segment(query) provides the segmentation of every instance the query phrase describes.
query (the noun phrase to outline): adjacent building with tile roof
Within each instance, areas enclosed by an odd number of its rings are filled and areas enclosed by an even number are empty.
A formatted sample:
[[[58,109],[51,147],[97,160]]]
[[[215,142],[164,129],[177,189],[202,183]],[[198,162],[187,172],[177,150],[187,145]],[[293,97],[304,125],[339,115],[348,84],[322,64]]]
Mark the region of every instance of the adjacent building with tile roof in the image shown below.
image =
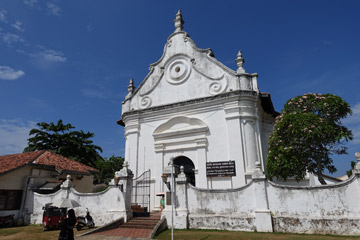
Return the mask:
[[[60,187],[61,183],[66,180],[66,176],[70,174],[75,185],[75,189],[79,192],[87,193],[92,192],[93,184],[93,176],[98,170],[76,161],[52,152],[44,150],[8,155],[0,156],[0,216],[11,214],[15,214],[16,219],[27,215],[27,210],[33,201],[30,189],[37,192],[46,193],[56,192]]]
[[[42,150],[31,152],[0,156],[0,176],[14,170],[27,166],[32,166],[56,171],[59,173],[66,174],[87,175],[91,175],[99,171],[98,170],[83,164],[50,151]]]

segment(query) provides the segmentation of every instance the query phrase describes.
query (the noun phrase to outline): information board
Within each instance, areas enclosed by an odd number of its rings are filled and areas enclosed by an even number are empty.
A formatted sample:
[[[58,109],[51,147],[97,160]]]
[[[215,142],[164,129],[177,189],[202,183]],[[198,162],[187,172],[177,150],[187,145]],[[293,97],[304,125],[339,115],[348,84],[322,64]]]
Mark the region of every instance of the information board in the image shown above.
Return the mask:
[[[206,168],[207,176],[208,177],[221,177],[232,176],[236,176],[235,163],[235,161],[223,161],[219,162],[207,162]]]

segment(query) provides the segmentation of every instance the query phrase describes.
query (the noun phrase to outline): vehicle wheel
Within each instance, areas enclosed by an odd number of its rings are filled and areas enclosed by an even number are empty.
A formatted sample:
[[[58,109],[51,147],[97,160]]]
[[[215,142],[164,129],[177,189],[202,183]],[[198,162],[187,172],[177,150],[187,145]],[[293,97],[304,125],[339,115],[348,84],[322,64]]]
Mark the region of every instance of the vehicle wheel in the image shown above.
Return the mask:
[[[81,226],[79,225],[76,226],[77,231],[80,231],[81,230]]]
[[[95,223],[93,222],[92,222],[89,227],[90,228],[94,228],[95,227]]]

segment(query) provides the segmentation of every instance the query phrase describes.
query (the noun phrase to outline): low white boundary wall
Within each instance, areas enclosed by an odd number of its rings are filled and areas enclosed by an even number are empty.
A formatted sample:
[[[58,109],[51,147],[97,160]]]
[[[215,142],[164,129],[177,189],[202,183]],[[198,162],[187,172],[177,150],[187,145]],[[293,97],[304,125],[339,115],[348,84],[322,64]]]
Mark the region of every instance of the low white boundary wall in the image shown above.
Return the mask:
[[[124,198],[122,193],[118,186],[109,186],[105,191],[98,193],[79,193],[73,188],[70,189],[69,199],[72,199],[78,202],[82,206],[74,209],[77,216],[85,216],[86,212],[84,211],[88,208],[92,217],[93,217],[96,226],[104,225],[113,221],[121,217],[127,218],[127,211],[126,211]],[[56,201],[61,199],[61,189],[58,192],[51,194],[46,195],[42,194],[34,193],[34,210],[31,219],[31,224],[42,224],[42,218],[43,212],[42,207],[47,203],[52,203]]]
[[[183,171],[176,178],[174,206],[175,210],[174,228],[183,228],[218,229],[228,230],[270,232],[316,233],[325,234],[360,235],[360,164],[358,164],[352,177],[348,180],[339,184],[310,187],[300,187],[279,185],[268,181],[258,165],[252,177],[253,181],[244,187],[236,189],[212,190],[196,188],[187,183]],[[171,205],[166,205],[162,215],[167,218],[167,222],[171,227]]]
[[[267,183],[269,206],[273,214],[274,231],[283,232],[312,233],[333,234],[356,235],[360,235],[360,184],[359,179],[360,175],[357,174],[345,182],[339,184],[327,186],[305,187],[287,187],[269,182]]]
[[[114,179],[110,185],[105,191],[97,193],[80,193],[75,190],[70,179],[71,178],[68,174],[67,180],[61,185],[61,189],[57,192],[52,194],[43,194],[33,193],[33,199],[30,218],[30,223],[35,224],[41,224],[42,220],[43,212],[42,208],[48,203],[53,203],[58,200],[65,199],[71,199],[77,201],[81,207],[75,207],[74,209],[77,216],[86,216],[86,208],[88,208],[96,226],[101,226],[123,217],[125,222],[132,217],[131,206],[131,202],[132,180],[133,176],[130,170],[129,171],[126,164],[125,167],[120,172],[116,172]]]

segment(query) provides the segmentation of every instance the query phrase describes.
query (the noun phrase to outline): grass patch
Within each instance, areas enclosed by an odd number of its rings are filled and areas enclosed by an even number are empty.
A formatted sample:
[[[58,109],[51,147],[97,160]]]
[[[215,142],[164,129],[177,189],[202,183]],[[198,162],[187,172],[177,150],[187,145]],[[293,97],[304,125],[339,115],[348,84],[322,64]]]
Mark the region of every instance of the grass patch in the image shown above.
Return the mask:
[[[42,225],[29,225],[27,226],[16,227],[8,228],[0,228],[0,239],[3,240],[53,240],[57,240],[60,230],[55,230],[45,231],[44,233]],[[75,237],[76,235],[84,233],[93,229],[87,229],[87,228],[78,232],[75,228],[74,232]]]
[[[30,226],[25,226],[8,228],[4,228],[0,229],[0,238],[3,240],[16,240],[20,239],[33,240],[42,240],[53,239],[57,239],[59,234],[59,230],[48,231],[44,232],[43,229],[42,225],[28,225]]]
[[[199,230],[189,229],[187,230],[174,230],[174,239],[179,240],[216,240],[220,239],[233,240],[261,240],[265,239],[270,240],[283,240],[287,239],[302,240],[326,240],[359,239],[359,237],[349,236],[327,235],[297,234],[275,233],[269,233],[247,232],[228,231],[214,230]],[[162,240],[166,240],[171,239],[171,230],[166,230],[155,237],[155,239]]]

